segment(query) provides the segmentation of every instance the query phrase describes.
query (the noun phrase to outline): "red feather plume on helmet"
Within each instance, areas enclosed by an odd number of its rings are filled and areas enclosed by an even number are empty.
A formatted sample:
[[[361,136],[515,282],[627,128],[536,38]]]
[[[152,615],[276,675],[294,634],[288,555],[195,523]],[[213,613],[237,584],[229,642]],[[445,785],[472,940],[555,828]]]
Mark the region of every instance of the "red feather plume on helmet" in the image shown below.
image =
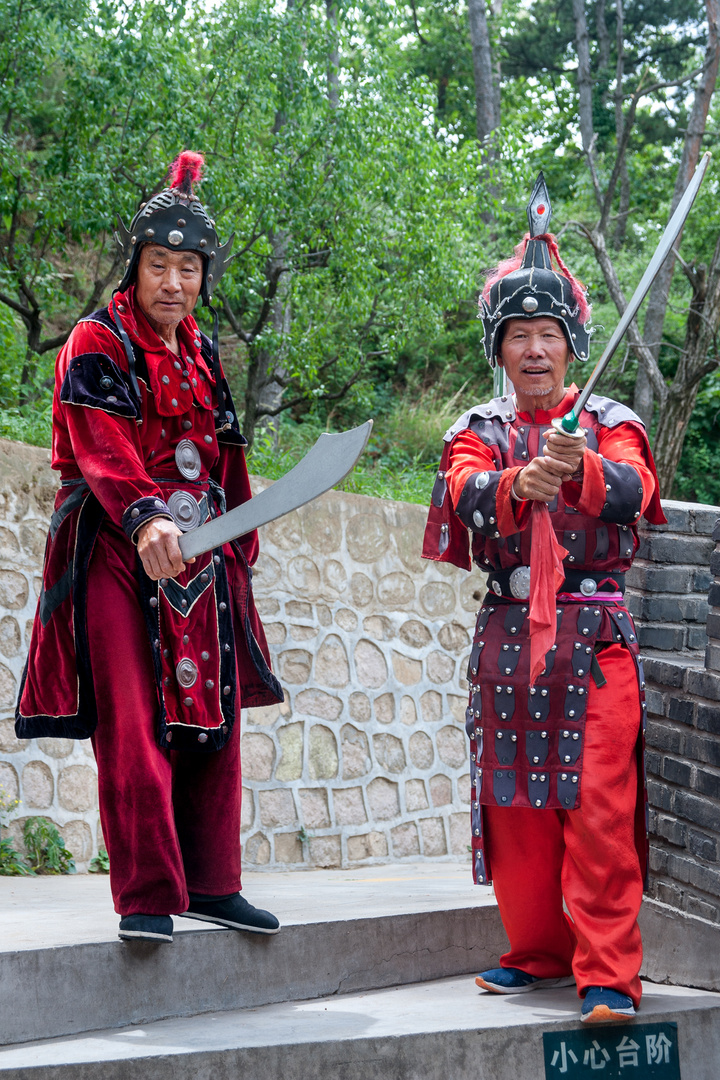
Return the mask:
[[[202,170],[205,162],[202,154],[186,150],[180,153],[170,167],[170,187],[181,191],[188,196],[193,193],[193,184],[197,183],[202,177]]]
[[[533,238],[536,240],[545,241],[551,257],[561,272],[569,281],[573,295],[578,305],[578,321],[582,324],[586,324],[590,317],[591,309],[587,299],[586,290],[580,281],[572,275],[560,255],[556,238],[553,234],[546,233]],[[508,259],[500,262],[487,278],[481,296],[487,301],[490,295],[490,289],[498,280],[521,268],[523,259],[530,237],[528,232],[514,250],[514,255]]]

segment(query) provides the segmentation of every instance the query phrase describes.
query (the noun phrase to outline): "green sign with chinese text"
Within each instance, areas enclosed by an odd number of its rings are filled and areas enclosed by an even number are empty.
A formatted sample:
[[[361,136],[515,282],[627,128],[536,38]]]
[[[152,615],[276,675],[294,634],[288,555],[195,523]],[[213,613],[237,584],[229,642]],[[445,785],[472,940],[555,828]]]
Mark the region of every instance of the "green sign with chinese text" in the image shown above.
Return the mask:
[[[545,1072],[546,1080],[653,1080],[681,1080],[679,1060],[677,1023],[669,1023],[612,1025],[543,1033]]]

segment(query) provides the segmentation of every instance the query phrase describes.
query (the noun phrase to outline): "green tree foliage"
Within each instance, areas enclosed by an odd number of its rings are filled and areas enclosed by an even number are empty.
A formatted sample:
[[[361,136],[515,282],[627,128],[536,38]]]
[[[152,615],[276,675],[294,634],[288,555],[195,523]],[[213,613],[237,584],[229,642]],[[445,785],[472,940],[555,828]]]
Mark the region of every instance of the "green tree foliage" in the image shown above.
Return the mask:
[[[417,498],[428,485],[421,468],[435,463],[449,407],[461,410],[490,392],[491,378],[483,357],[475,300],[484,275],[522,236],[527,195],[539,167],[546,172],[565,258],[589,287],[594,306],[596,356],[617,320],[617,311],[586,239],[568,221],[590,222],[597,213],[591,178],[581,149],[572,4],[555,0],[495,0],[487,5],[495,69],[501,85],[501,120],[490,174],[476,142],[472,52],[463,0],[324,4],[321,0],[228,0],[213,6],[172,1],[125,5],[116,0],[70,4],[65,0],[0,0],[0,433],[48,443],[53,356],[79,316],[104,302],[120,270],[111,235],[116,211],[127,222],[141,202],[163,185],[167,163],[184,147],[202,150],[208,159],[201,197],[212,207],[221,236],[236,232],[235,257],[218,293],[223,360],[250,433],[268,420],[279,426],[282,452],[297,453],[316,430],[376,416],[373,459],[387,475],[420,468]],[[625,0],[621,35],[616,0],[587,0],[596,170],[601,188],[609,181],[628,95],[642,87],[681,80],[701,63],[707,30],[701,0]],[[667,218],[692,97],[687,81],[640,96],[624,176],[613,201],[612,252],[625,293],[631,295]],[[711,389],[701,391],[675,493],[692,497],[707,489],[705,472],[690,465],[717,442],[717,415]],[[709,262],[719,230],[716,178],[711,174],[686,228],[682,251],[687,261]],[[658,364],[670,382],[683,344],[691,287],[685,275],[674,273]],[[636,360],[622,350],[600,387],[632,403]],[[282,459],[273,434],[258,437],[256,467]],[[719,129],[715,111],[707,129]]]
[[[352,384],[355,404],[374,405],[374,360],[392,363],[410,331],[432,339],[441,329],[444,310],[473,289],[472,256],[458,240],[475,213],[474,146],[459,154],[432,132],[433,102],[427,82],[397,75],[369,43],[353,41],[353,27],[340,22],[348,57],[337,106],[331,108],[327,93],[327,32],[319,10],[309,5],[282,12],[264,3],[229,2],[210,13],[173,4],[121,5],[111,0],[66,20],[61,5],[49,5],[43,13],[51,28],[46,38],[31,37],[41,59],[27,76],[28,94],[6,96],[6,148],[2,172],[3,260],[0,267],[2,299],[26,327],[26,345],[18,381],[16,356],[9,382],[21,385],[16,405],[38,397],[49,384],[51,355],[83,311],[93,309],[111,271],[117,272],[110,235],[116,209],[127,219],[164,178],[166,165],[183,145],[203,148],[209,161],[202,196],[213,207],[221,233],[236,232],[236,256],[222,294],[232,326],[226,365],[241,401],[246,366],[260,348],[269,366],[281,359],[286,395],[296,417],[308,413],[317,399],[339,400]],[[280,232],[286,237],[283,270],[291,321],[280,332],[267,317],[273,298],[273,240]],[[6,26],[15,18],[17,49],[36,32],[33,20],[20,23],[21,0],[3,0]]]

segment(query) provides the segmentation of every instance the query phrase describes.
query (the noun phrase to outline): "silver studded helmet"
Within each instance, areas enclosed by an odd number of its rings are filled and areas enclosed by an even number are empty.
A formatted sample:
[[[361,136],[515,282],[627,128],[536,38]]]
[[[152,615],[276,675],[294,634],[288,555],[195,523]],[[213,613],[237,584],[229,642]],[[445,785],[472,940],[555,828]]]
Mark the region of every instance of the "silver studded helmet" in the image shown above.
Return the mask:
[[[585,361],[589,358],[590,309],[583,286],[570,273],[560,256],[555,237],[548,233],[551,211],[548,191],[541,171],[535,184],[527,210],[529,232],[515,250],[514,257],[502,263],[489,275],[480,299],[480,314],[484,328],[484,350],[491,367],[496,367],[502,327],[508,319],[547,317],[555,318],[561,324],[571,351],[578,360]]]
[[[204,161],[201,155],[184,150],[171,167],[170,185],[141,206],[127,229],[118,215],[115,239],[121,250],[125,271],[118,287],[123,292],[134,280],[140,250],[143,244],[150,242],[175,251],[194,251],[203,256],[204,270],[200,296],[204,305],[210,305],[213,292],[228,265],[234,234],[230,237],[225,245],[220,244],[214,222],[192,189],[193,182],[199,179]]]

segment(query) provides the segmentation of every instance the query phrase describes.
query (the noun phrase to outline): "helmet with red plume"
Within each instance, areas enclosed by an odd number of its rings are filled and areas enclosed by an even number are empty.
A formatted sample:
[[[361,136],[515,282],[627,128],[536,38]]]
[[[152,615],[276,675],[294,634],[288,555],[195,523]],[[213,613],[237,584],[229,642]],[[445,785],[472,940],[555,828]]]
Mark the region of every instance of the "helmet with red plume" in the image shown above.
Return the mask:
[[[561,324],[570,349],[578,360],[585,361],[589,358],[590,309],[583,286],[572,275],[560,257],[556,239],[547,231],[551,215],[549,194],[541,171],[535,184],[527,210],[529,232],[515,250],[513,257],[500,263],[487,279],[480,300],[480,314],[484,327],[484,346],[486,357],[492,367],[496,367],[501,325],[509,319],[522,318],[553,317]]]
[[[133,281],[140,249],[144,243],[151,242],[175,251],[197,251],[203,258],[204,272],[200,295],[204,305],[209,305],[215,288],[228,264],[234,235],[224,245],[220,244],[213,221],[199,199],[193,192],[193,184],[200,179],[204,162],[202,155],[184,150],[170,167],[170,185],[142,205],[127,230],[119,217],[115,239],[121,250],[124,262],[124,273],[118,287],[123,292]]]

